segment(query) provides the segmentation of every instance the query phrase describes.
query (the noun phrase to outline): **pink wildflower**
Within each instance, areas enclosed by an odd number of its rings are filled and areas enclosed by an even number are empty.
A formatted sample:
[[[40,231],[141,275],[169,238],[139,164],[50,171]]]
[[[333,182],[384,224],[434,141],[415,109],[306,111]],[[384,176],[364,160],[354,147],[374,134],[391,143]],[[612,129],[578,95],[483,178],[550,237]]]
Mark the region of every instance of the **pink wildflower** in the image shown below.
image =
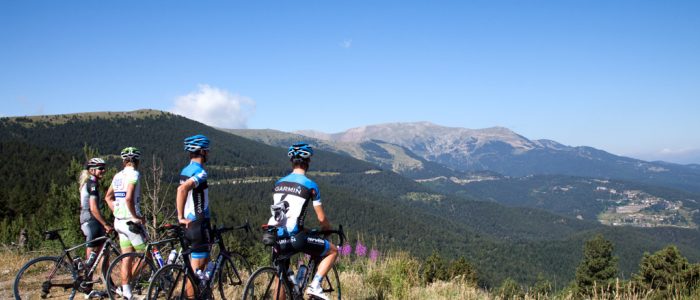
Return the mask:
[[[348,244],[345,245],[340,247],[340,254],[343,256],[347,256],[351,254],[352,252],[352,246],[351,246]]]
[[[371,249],[369,256],[369,257],[372,262],[376,262],[376,259],[377,261],[379,255],[379,251],[375,249]]]
[[[358,239],[355,249],[355,254],[358,256],[365,256],[367,253],[367,249]]]

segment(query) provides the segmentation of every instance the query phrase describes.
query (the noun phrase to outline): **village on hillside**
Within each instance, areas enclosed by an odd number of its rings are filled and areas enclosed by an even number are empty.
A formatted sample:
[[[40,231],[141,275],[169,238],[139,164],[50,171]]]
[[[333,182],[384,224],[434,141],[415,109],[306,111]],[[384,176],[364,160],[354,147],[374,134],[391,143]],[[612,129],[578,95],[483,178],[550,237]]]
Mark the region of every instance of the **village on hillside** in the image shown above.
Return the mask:
[[[607,195],[608,199],[602,198],[596,200],[607,203],[607,209],[598,216],[598,220],[603,224],[614,226],[657,227],[664,226],[670,226],[684,228],[699,228],[693,221],[693,215],[699,212],[697,209],[691,210],[683,206],[683,202],[679,200],[666,199],[661,197],[655,196],[640,190],[618,190],[601,185],[596,187],[596,192]]]

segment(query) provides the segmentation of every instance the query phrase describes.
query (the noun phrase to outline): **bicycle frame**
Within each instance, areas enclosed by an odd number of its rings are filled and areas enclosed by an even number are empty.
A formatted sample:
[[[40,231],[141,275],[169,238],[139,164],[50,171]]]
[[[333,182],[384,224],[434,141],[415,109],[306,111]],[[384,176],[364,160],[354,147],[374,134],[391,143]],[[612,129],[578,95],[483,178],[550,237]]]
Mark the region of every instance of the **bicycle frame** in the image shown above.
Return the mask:
[[[69,249],[63,250],[70,259],[69,252],[87,245],[89,243],[101,241],[106,241],[102,245],[98,255],[89,270],[86,274],[86,278],[92,275],[96,269],[98,264],[104,256],[106,252],[110,250],[108,247],[110,247],[115,250],[118,249],[115,243],[107,236],[103,236],[92,240],[82,244]],[[102,278],[105,280],[107,278]],[[115,252],[118,253],[120,252]]]
[[[56,266],[48,276],[49,278],[54,276],[60,265],[67,261],[64,259],[67,258],[71,271],[78,275],[79,271],[73,263],[73,257],[71,257],[71,252],[82,247],[86,247],[90,243],[101,241],[105,241],[102,245],[98,255],[89,270],[85,275],[85,278],[90,278],[96,269],[99,261],[102,259],[106,252],[112,250],[116,253],[120,253],[112,239],[107,236],[99,237],[90,241],[85,242],[69,248],[65,244],[61,236],[57,233],[57,237],[62,247],[62,254]],[[42,289],[49,289],[52,287],[60,287],[66,289],[78,287],[81,288],[83,283],[95,283],[95,281],[86,282],[78,276],[72,283],[62,284],[54,284],[46,282]],[[106,282],[107,278],[100,276],[100,278]]]
[[[311,257],[307,267],[307,271],[303,278],[303,282],[300,284],[294,284],[287,278],[287,274],[290,269],[291,257],[299,253],[289,253],[281,255],[279,253],[279,245],[272,246],[272,259],[273,265],[277,271],[277,275],[281,282],[285,287],[285,289],[291,291],[292,299],[303,299],[304,291],[310,281],[309,277],[316,273],[320,257]],[[345,236],[342,225],[340,225],[338,230],[317,231],[320,235],[329,234],[336,234],[339,236],[340,240],[338,247],[344,244]],[[279,298],[280,289],[279,288],[275,290],[278,294],[275,299]]]
[[[196,297],[198,299],[204,299],[207,294],[211,292],[216,276],[217,272],[221,266],[223,259],[229,254],[221,234],[236,229],[244,229],[248,232],[250,232],[250,226],[247,220],[245,224],[237,227],[230,227],[216,228],[212,229],[214,236],[214,242],[209,244],[209,246],[218,245],[219,249],[219,253],[215,261],[214,267],[211,272],[212,275],[210,279],[206,281],[206,284],[202,284],[202,280],[196,275],[195,271],[192,267],[191,262],[190,255],[192,251],[189,249],[181,252],[181,256],[184,264],[185,264],[185,275],[195,287]],[[183,236],[180,236],[180,240],[183,250],[186,244],[187,244]],[[234,266],[234,271],[239,272],[235,268]]]

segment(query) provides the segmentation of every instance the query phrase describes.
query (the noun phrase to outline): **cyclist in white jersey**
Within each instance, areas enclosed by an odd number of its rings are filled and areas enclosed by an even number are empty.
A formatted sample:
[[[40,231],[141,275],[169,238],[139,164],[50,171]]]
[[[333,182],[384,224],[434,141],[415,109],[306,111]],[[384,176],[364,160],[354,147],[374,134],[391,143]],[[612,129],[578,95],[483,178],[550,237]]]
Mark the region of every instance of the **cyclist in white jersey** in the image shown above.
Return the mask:
[[[115,229],[119,235],[119,241],[122,253],[127,253],[137,251],[142,252],[146,247],[146,234],[144,226],[145,220],[140,211],[140,175],[137,170],[141,153],[139,149],[135,147],[126,147],[121,152],[121,156],[123,160],[123,170],[115,175],[105,197],[105,199],[112,210],[115,218]],[[123,261],[121,273],[122,287],[121,291],[122,295],[125,299],[131,299],[131,291],[128,283],[132,272],[132,258],[127,258]]]

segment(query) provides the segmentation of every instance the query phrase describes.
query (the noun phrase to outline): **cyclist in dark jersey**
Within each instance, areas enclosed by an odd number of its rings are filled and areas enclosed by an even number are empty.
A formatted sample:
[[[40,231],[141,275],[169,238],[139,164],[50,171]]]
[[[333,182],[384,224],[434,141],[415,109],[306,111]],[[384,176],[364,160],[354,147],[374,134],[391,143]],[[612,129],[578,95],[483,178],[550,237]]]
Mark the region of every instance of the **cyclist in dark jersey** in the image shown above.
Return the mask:
[[[92,158],[86,163],[85,168],[81,174],[79,179],[81,204],[80,219],[81,229],[86,237],[86,242],[105,235],[105,233],[111,232],[113,229],[102,216],[100,210],[102,207],[99,190],[99,180],[101,180],[105,172],[105,163],[103,159],[99,158]],[[90,258],[92,252],[103,243],[97,242],[87,244],[86,255],[86,260]]]
[[[191,265],[194,270],[203,270],[209,260],[211,239],[210,234],[211,229],[208,193],[207,173],[203,168],[209,153],[209,147],[210,141],[206,136],[200,135],[196,135],[184,139],[184,149],[189,153],[190,163],[180,172],[180,184],[177,190],[176,204],[179,223],[186,225],[185,237],[188,241],[192,250],[191,259]],[[192,296],[194,292],[188,280],[187,287],[187,295]]]
[[[304,229],[304,222],[308,205],[312,203],[322,230],[331,230],[331,225],[324,212],[319,189],[316,183],[306,177],[313,151],[312,147],[305,143],[293,144],[287,151],[293,168],[292,173],[278,180],[275,185],[273,197],[274,204],[271,206],[272,216],[267,223],[279,227],[278,236],[282,239],[289,239],[291,243],[281,245],[282,251],[299,251],[322,259],[318,266],[318,270],[305,293],[321,299],[328,299],[320,286],[321,280],[332,267],[337,255],[337,248],[330,242],[315,232]]]
[[[80,215],[80,222],[82,231],[86,237],[87,246],[86,249],[86,256],[84,268],[88,269],[94,264],[100,248],[104,243],[104,241],[92,242],[88,242],[103,236],[113,230],[113,227],[108,224],[101,214],[102,203],[100,198],[99,187],[99,182],[102,178],[105,172],[105,163],[103,159],[99,158],[92,158],[86,163],[85,168],[80,175],[79,184],[81,208]],[[104,292],[95,290],[91,290],[86,297],[88,298],[100,295]]]

